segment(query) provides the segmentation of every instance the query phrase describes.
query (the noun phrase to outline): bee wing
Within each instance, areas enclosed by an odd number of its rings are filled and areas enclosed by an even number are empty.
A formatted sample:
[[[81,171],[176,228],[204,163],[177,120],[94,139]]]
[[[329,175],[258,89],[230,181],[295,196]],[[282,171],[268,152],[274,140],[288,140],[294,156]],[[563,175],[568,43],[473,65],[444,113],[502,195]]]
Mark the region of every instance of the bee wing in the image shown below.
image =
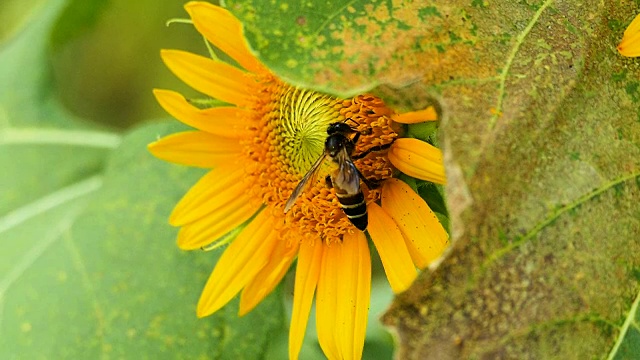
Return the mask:
[[[325,151],[322,156],[319,157],[296,187],[287,202],[285,206],[284,213],[287,213],[293,205],[308,183],[314,183],[321,165],[328,154]]]
[[[337,192],[345,194],[356,194],[360,192],[360,173],[347,152],[345,148],[337,156],[339,167],[335,174],[332,177],[332,183]]]

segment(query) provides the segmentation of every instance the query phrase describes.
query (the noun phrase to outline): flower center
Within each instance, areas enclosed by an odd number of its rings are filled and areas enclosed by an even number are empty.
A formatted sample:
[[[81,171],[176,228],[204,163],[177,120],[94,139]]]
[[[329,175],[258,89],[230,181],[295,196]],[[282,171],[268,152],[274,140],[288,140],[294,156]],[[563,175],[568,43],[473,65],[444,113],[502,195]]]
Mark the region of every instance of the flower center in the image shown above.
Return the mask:
[[[275,215],[281,214],[284,219],[283,237],[298,241],[303,237],[330,239],[340,239],[346,231],[357,231],[344,214],[335,195],[335,190],[327,185],[324,178],[336,171],[336,165],[328,155],[316,176],[303,190],[288,213],[284,214],[284,207],[295,188],[311,167],[323,155],[328,126],[332,123],[345,121],[360,134],[353,154],[353,161],[364,177],[374,182],[379,182],[392,176],[394,171],[387,157],[388,147],[398,135],[391,126],[390,111],[379,98],[369,95],[362,95],[352,99],[342,100],[312,91],[295,88],[269,76],[261,81],[263,88],[256,103],[254,125],[251,129],[253,136],[244,143],[245,153],[255,164],[247,173],[250,191],[272,209]],[[378,201],[380,197],[379,189],[370,189],[361,184],[367,202]]]
[[[276,138],[280,143],[280,157],[284,166],[288,166],[294,176],[306,173],[323,152],[329,124],[344,120],[339,111],[339,102],[325,95],[311,91],[298,89],[286,86],[281,88],[281,96],[276,100],[277,112],[268,118],[273,124],[276,134]]]

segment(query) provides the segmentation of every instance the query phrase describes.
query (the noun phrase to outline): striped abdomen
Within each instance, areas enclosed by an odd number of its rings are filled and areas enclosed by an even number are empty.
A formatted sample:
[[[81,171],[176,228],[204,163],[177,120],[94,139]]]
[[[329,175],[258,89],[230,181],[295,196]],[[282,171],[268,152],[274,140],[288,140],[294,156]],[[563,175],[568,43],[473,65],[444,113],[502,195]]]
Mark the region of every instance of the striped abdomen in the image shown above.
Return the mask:
[[[351,194],[343,193],[336,191],[336,195],[343,211],[355,227],[362,231],[366,229],[368,224],[368,220],[366,204],[364,196],[362,192]]]

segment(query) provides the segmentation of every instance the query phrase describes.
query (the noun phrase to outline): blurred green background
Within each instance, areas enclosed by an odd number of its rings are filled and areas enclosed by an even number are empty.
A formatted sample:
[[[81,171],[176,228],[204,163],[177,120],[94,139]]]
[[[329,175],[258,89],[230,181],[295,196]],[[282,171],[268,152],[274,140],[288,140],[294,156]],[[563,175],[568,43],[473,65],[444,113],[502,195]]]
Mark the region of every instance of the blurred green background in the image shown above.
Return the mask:
[[[202,37],[188,24],[165,25],[168,19],[188,17],[183,8],[184,1],[134,1],[110,0],[106,1],[72,1],[53,33],[52,63],[57,93],[65,106],[80,117],[92,120],[108,126],[123,129],[138,123],[167,116],[157,104],[151,93],[152,88],[166,88],[189,92],[188,88],[167,70],[159,57],[159,50],[165,48],[175,48],[201,53],[205,50]],[[74,23],[82,29],[73,28]]]

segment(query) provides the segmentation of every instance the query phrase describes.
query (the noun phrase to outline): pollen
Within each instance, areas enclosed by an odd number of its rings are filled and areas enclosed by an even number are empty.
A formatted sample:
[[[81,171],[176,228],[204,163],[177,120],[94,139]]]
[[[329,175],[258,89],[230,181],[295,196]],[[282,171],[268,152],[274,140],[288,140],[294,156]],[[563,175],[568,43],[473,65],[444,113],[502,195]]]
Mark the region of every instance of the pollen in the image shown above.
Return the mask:
[[[252,112],[254,118],[249,121],[248,136],[242,143],[245,154],[253,165],[246,169],[247,187],[253,196],[260,199],[273,212],[273,216],[285,218],[281,234],[287,241],[299,241],[303,238],[339,239],[347,232],[357,231],[342,211],[334,190],[324,179],[334,172],[336,166],[328,156],[325,160],[316,179],[311,180],[288,213],[284,214],[284,207],[295,188],[311,167],[323,155],[328,126],[335,122],[345,122],[360,133],[353,156],[353,162],[367,180],[378,183],[393,176],[394,170],[387,156],[388,147],[399,134],[392,128],[391,111],[382,100],[372,95],[360,95],[350,99],[340,99],[313,91],[298,88],[287,84],[270,75],[264,75],[258,82],[261,87]],[[370,189],[361,184],[367,203],[379,201],[380,189]]]

